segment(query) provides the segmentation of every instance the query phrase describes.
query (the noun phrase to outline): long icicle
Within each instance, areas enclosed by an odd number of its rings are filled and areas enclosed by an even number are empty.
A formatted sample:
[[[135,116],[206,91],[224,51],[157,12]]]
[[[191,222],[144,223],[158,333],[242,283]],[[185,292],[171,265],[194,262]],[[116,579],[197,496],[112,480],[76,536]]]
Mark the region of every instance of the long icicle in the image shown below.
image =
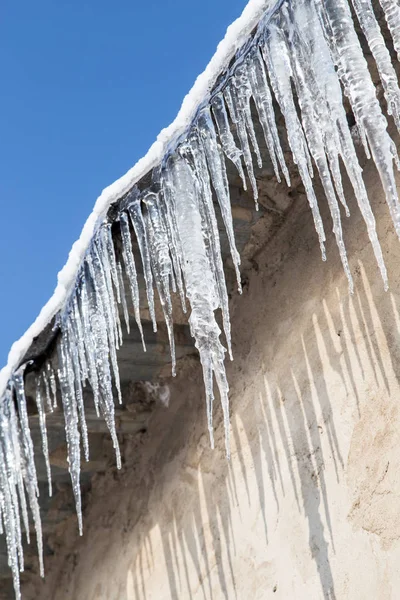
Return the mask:
[[[134,257],[132,249],[128,217],[125,212],[121,212],[120,219],[121,233],[123,249],[122,253],[126,271],[130,285],[132,301],[134,308],[135,319],[139,330],[144,351],[146,349],[140,315],[140,300],[136,269]]]
[[[52,487],[51,470],[49,457],[49,453],[47,433],[46,420],[46,416],[43,399],[41,383],[42,383],[42,378],[38,376],[36,387],[36,398],[35,398],[38,411],[39,420],[42,442],[42,446],[43,454],[45,461],[48,484],[48,491],[50,498],[52,495]]]
[[[173,374],[176,364],[172,311],[173,293],[178,292],[184,310],[188,299],[190,306],[189,326],[198,349],[203,372],[210,439],[213,447],[214,380],[218,386],[224,418],[226,450],[229,456],[229,390],[224,363],[225,353],[215,312],[221,310],[228,354],[232,357],[230,318],[216,210],[221,214],[238,283],[241,292],[240,259],[236,246],[225,157],[234,164],[245,189],[247,174],[256,200],[258,195],[254,158],[260,169],[263,163],[256,131],[263,132],[276,179],[291,182],[278,130],[275,100],[286,124],[288,145],[304,185],[324,258],[325,234],[317,200],[313,178],[315,168],[324,189],[343,266],[352,289],[352,280],[342,233],[340,202],[349,214],[340,167],[346,169],[386,287],[387,275],[373,214],[342,98],[347,95],[367,157],[374,158],[397,234],[400,238],[400,207],[393,166],[400,163],[394,142],[390,137],[348,5],[352,3],[381,79],[388,110],[400,130],[400,90],[396,74],[370,0],[280,0],[275,11],[268,11],[253,36],[224,73],[186,131],[170,145],[160,164],[153,168],[150,188],[133,187],[96,227],[94,237],[79,267],[75,286],[55,321],[61,332],[58,341],[58,380],[64,414],[69,466],[80,529],[82,533],[82,505],[80,485],[81,443],[85,458],[89,458],[89,441],[85,418],[84,386],[89,382],[97,414],[103,416],[115,447],[117,467],[122,466],[115,420],[114,391],[121,402],[117,350],[123,341],[119,309],[123,312],[128,333],[130,324],[125,292],[123,265],[132,296],[135,319],[144,345],[140,311],[140,292],[131,236],[131,222],[142,263],[150,319],[157,330],[153,285],[157,288],[170,342]],[[42,540],[38,498],[39,491],[24,386],[24,364],[14,371],[0,403],[0,527],[4,532],[16,598],[20,599],[19,573],[24,567],[22,533],[29,539],[29,508],[32,513],[43,575]],[[53,366],[56,362],[50,356],[36,378],[36,401],[50,492],[51,480],[45,413],[56,408],[58,391]],[[380,0],[396,50],[400,58],[400,6],[392,0]],[[113,231],[111,220],[120,222],[122,249]]]

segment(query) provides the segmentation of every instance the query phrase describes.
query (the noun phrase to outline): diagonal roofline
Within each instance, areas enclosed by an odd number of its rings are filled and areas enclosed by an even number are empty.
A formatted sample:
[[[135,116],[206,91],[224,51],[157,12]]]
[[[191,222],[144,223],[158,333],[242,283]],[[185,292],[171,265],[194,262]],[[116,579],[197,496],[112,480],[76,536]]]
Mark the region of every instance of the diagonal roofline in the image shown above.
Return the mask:
[[[73,244],[66,263],[57,276],[57,285],[52,296],[42,309],[36,319],[19,340],[12,345],[8,356],[7,365],[0,370],[0,398],[4,394],[9,380],[14,370],[18,367],[32,343],[50,322],[66,301],[75,283],[81,262],[99,223],[106,215],[111,205],[117,202],[139,181],[160,162],[171,144],[185,132],[192,122],[199,107],[210,94],[219,77],[228,66],[238,50],[242,48],[266,11],[279,4],[281,0],[250,0],[239,17],[228,28],[224,38],[218,45],[215,53],[203,73],[199,75],[190,91],[185,97],[175,120],[160,132],[156,140],[145,155],[124,175],[102,191],[96,201],[92,212],[88,218],[77,241]]]

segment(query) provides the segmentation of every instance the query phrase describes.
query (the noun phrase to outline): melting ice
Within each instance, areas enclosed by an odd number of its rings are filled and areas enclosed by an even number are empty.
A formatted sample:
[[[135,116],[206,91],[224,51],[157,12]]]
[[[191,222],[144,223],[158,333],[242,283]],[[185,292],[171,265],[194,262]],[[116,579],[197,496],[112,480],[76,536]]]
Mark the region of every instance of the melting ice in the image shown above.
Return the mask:
[[[375,162],[397,234],[400,236],[400,207],[395,184],[394,164],[399,164],[396,148],[387,131],[387,121],[383,113],[354,26],[348,0],[282,0],[262,20],[252,40],[238,55],[221,83],[199,109],[194,122],[153,172],[152,184],[146,189],[133,188],[119,204],[115,222],[101,222],[82,262],[74,288],[58,319],[61,329],[57,350],[57,366],[48,361],[36,378],[36,401],[49,489],[51,495],[51,475],[45,415],[57,408],[57,395],[64,411],[68,459],[80,531],[82,527],[80,480],[81,456],[88,461],[90,452],[85,415],[84,389],[89,385],[97,415],[106,421],[115,449],[118,467],[121,463],[114,416],[114,398],[122,402],[116,349],[123,343],[122,313],[126,330],[130,333],[129,303],[145,350],[136,260],[141,260],[150,319],[156,332],[155,293],[157,293],[169,336],[173,375],[176,364],[171,293],[178,293],[183,310],[190,306],[189,325],[203,368],[209,435],[213,446],[214,381],[218,390],[224,416],[226,451],[229,457],[229,388],[225,370],[225,352],[232,358],[230,319],[216,211],[222,215],[240,293],[240,256],[236,248],[225,160],[233,162],[245,188],[251,189],[257,205],[258,194],[255,165],[262,167],[262,157],[255,132],[254,114],[257,114],[277,180],[291,183],[278,133],[274,104],[278,106],[285,122],[288,144],[306,192],[322,254],[325,260],[325,232],[314,187],[314,171],[319,175],[331,216],[331,224],[351,292],[353,285],[342,229],[342,214],[349,214],[343,191],[341,164],[348,175],[386,288],[387,276],[374,218],[343,102],[347,96],[366,155]],[[15,372],[0,403],[0,531],[4,532],[17,600],[20,596],[19,574],[23,569],[23,532],[29,541],[29,510],[36,532],[41,571],[43,575],[42,542],[38,497],[39,493],[24,387],[24,366]],[[350,0],[375,62],[383,90],[387,110],[400,132],[400,91],[396,74],[370,0]],[[379,0],[396,50],[400,58],[400,9],[396,0]],[[215,314],[221,310],[224,342]],[[137,256],[133,253],[132,239],[138,247]]]

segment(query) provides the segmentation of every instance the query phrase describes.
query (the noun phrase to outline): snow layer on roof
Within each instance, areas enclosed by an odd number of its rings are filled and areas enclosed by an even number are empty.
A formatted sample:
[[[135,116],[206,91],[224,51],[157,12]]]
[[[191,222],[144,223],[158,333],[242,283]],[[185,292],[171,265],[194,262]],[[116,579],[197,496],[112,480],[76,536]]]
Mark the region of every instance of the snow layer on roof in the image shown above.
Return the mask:
[[[218,77],[238,50],[242,47],[266,10],[276,4],[278,0],[250,0],[239,18],[228,27],[225,37],[219,44],[215,53],[205,70],[196,80],[192,88],[185,98],[174,122],[160,132],[156,140],[145,156],[136,163],[126,174],[102,191],[95,204],[92,212],[84,226],[79,239],[72,246],[67,262],[58,275],[58,282],[53,295],[41,311],[35,321],[20,339],[13,344],[8,356],[8,363],[0,372],[0,398],[5,391],[9,378],[22,359],[34,340],[64,304],[74,284],[81,261],[89,245],[97,224],[105,217],[110,206],[120,198],[137,182],[161,161],[170,143],[186,131],[191,123],[199,106],[209,95]]]

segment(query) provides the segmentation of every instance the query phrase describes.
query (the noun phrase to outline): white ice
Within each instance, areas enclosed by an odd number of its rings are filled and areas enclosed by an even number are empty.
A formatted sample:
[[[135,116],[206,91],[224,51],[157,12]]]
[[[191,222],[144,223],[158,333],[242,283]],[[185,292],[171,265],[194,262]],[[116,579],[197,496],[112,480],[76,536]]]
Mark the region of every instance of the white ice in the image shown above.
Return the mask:
[[[64,414],[69,466],[80,534],[83,528],[80,480],[82,446],[84,459],[89,460],[89,440],[85,416],[84,388],[89,384],[97,414],[106,421],[115,449],[117,466],[122,466],[115,420],[114,396],[122,403],[117,351],[123,341],[120,312],[130,333],[127,287],[132,301],[134,318],[146,350],[141,318],[137,261],[141,261],[150,320],[156,332],[154,287],[158,295],[169,337],[173,376],[176,364],[173,324],[173,293],[179,298],[184,311],[190,307],[189,326],[202,364],[209,434],[213,446],[214,382],[218,388],[224,420],[226,451],[229,457],[229,388],[225,368],[225,352],[232,358],[231,325],[216,210],[221,214],[240,293],[240,256],[236,247],[225,158],[233,162],[245,187],[249,184],[257,203],[257,170],[264,165],[255,130],[260,124],[277,180],[291,181],[279,137],[274,98],[285,122],[288,145],[304,185],[324,260],[325,231],[318,202],[327,202],[339,253],[352,293],[353,283],[341,221],[349,212],[343,189],[341,164],[347,172],[386,288],[387,276],[374,218],[343,103],[343,89],[348,98],[366,152],[376,163],[396,231],[400,237],[400,205],[394,175],[394,164],[399,161],[355,30],[347,0],[282,0],[276,13],[267,11],[278,3],[270,2],[251,1],[238,22],[228,30],[227,37],[185,101],[175,123],[161,134],[149,153],[126,176],[103,193],[60,275],[56,293],[23,338],[11,349],[8,366],[0,374],[0,525],[4,530],[16,596],[20,597],[19,571],[23,569],[22,528],[29,534],[28,505],[33,515],[42,574],[42,542],[34,452],[24,390],[24,368],[14,369],[33,339],[57,312],[59,326],[57,378],[49,358],[37,378],[36,399],[50,493],[51,479],[45,414],[56,408],[57,380]],[[351,0],[377,65],[389,111],[399,127],[400,93],[395,73],[369,0]],[[240,55],[211,97],[216,79],[237,48],[241,46],[264,13],[270,18],[262,20],[246,55]],[[396,13],[391,3],[381,0],[397,49],[400,43]],[[113,228],[107,217],[107,210],[123,196]],[[134,184],[152,169],[151,186],[141,191]],[[314,173],[319,175],[326,198],[315,196]],[[221,310],[223,335],[216,317]]]

